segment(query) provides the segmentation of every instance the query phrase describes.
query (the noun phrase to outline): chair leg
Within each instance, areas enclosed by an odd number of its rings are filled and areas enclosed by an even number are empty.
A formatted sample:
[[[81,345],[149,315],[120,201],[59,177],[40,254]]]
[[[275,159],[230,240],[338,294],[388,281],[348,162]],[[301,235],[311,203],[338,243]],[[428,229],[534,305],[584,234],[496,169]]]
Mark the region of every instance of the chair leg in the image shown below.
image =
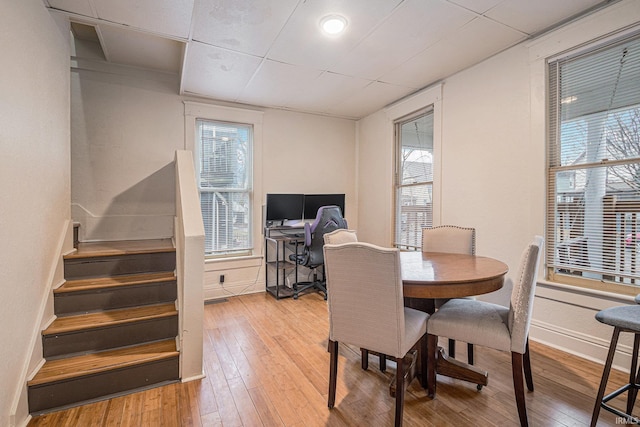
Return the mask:
[[[436,366],[437,362],[438,342],[438,336],[429,334],[427,336],[427,351],[428,355],[427,366],[427,393],[430,398],[435,398],[436,390]]]
[[[516,401],[519,417],[521,427],[528,427],[528,419],[526,411],[526,405],[524,391],[523,364],[523,355],[516,352],[512,352],[512,365],[513,381]]]
[[[474,348],[473,344],[468,343],[467,346],[468,359],[468,363],[469,365],[473,365],[474,363]]]
[[[448,354],[451,358],[455,358],[455,340],[451,339],[449,339],[448,342]]]
[[[620,328],[615,327],[613,333],[608,354],[603,372],[601,381],[595,403],[590,426],[595,427],[598,419],[601,406],[609,376],[620,332]]]
[[[523,356],[524,368],[524,373],[527,386],[528,390],[532,392],[534,389],[532,374],[530,358],[529,341],[527,337],[525,352]]]
[[[361,348],[361,366],[362,370],[368,370],[368,359],[369,353],[367,349]]]
[[[420,341],[420,352],[419,350],[420,370],[421,376],[420,378],[421,386],[426,389],[428,385],[428,374],[427,370],[429,353],[427,335],[425,334]]]
[[[338,342],[329,340],[330,356],[330,365],[329,382],[328,405],[329,408],[333,408],[335,403],[336,391],[337,374],[338,362]]]
[[[637,395],[638,390],[635,386],[638,382],[640,378],[640,369],[637,368],[637,360],[640,347],[640,334],[634,334],[634,344],[632,356],[632,362],[630,370],[629,384],[632,386],[629,389],[627,399],[627,409],[626,413],[631,416],[633,409]]]
[[[403,423],[403,416],[404,396],[405,392],[404,387],[404,363],[403,358],[395,358],[396,363],[397,367],[396,374],[396,386],[395,395],[396,399],[395,406],[395,427],[401,427]]]
[[[385,372],[386,370],[386,355],[381,353],[379,355],[379,368],[381,372]]]

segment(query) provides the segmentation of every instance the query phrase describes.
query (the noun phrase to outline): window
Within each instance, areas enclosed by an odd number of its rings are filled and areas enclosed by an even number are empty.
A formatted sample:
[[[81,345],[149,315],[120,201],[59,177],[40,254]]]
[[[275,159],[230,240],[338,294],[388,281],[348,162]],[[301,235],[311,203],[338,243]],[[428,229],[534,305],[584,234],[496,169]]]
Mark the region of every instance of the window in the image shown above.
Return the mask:
[[[556,60],[548,64],[549,88],[548,183],[547,222],[547,251],[546,258],[549,278],[555,281],[604,288],[615,285],[640,285],[640,259],[638,249],[640,245],[640,37],[636,36],[621,41],[617,41]]]
[[[395,246],[404,249],[419,249],[421,245],[421,239],[422,227],[433,225],[433,141],[434,129],[433,110],[423,111],[395,122],[396,147],[395,198]]]
[[[251,125],[200,120],[196,120],[199,161],[198,180],[201,202],[201,207],[205,230],[205,255],[247,254],[252,250],[251,225],[252,211],[251,207],[252,175],[252,143],[253,129]]]

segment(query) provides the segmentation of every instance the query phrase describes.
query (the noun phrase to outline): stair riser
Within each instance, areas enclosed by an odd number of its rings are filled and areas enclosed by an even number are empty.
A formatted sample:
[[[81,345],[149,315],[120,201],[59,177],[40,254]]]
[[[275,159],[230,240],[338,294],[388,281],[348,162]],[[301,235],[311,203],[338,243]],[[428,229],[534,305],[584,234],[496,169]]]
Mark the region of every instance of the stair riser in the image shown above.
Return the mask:
[[[74,404],[78,404],[88,400],[106,398],[117,393],[128,392],[133,392],[137,389],[150,387],[157,384],[163,384],[169,381],[175,381],[179,379],[179,357],[164,360],[102,373],[61,382],[39,386],[30,387],[28,391],[29,412],[33,414],[40,413],[51,409]]]
[[[174,337],[178,335],[178,315],[120,325],[55,335],[43,335],[43,354],[45,358],[53,358],[80,353],[87,353],[155,341]]]
[[[55,312],[57,316],[101,310],[106,310],[138,306],[143,305],[163,303],[175,301],[177,297],[177,291],[176,280],[166,282],[110,288],[93,291],[72,292],[56,294],[54,298],[54,304]]]
[[[122,275],[155,272],[170,272],[175,270],[176,262],[175,252],[166,252],[168,253],[137,254],[102,257],[71,259],[65,259],[65,278],[69,280]]]

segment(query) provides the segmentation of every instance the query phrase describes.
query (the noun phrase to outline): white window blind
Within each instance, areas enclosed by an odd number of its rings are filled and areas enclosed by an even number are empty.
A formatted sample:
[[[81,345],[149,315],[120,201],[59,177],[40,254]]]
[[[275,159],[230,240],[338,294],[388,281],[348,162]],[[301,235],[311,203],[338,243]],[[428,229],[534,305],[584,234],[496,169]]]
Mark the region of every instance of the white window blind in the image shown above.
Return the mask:
[[[633,285],[640,284],[640,260],[637,255],[640,244],[640,37],[636,36],[622,41],[618,41],[549,63],[549,114],[548,157],[547,246],[546,260],[549,274],[553,280],[575,283],[576,278]]]
[[[205,255],[216,255],[239,254],[248,252],[252,249],[251,228],[251,216],[252,164],[251,160],[252,146],[252,125],[196,120],[199,152],[199,186],[201,201],[201,207],[205,229]]]
[[[433,225],[433,111],[424,111],[395,123],[397,151],[395,197],[395,246],[404,249],[419,249],[421,245],[421,238],[422,228]]]

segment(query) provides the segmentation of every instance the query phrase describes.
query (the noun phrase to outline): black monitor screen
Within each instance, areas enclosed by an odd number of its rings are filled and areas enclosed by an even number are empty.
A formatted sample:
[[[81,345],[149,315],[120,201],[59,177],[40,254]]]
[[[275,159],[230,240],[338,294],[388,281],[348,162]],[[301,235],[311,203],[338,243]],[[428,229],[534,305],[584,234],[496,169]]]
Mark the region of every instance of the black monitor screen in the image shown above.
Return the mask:
[[[304,198],[304,219],[315,219],[317,214],[318,209],[322,206],[335,205],[340,208],[343,216],[345,215],[345,194],[307,194]]]
[[[266,194],[266,220],[269,221],[294,220],[301,220],[302,218],[304,206],[304,194]]]

